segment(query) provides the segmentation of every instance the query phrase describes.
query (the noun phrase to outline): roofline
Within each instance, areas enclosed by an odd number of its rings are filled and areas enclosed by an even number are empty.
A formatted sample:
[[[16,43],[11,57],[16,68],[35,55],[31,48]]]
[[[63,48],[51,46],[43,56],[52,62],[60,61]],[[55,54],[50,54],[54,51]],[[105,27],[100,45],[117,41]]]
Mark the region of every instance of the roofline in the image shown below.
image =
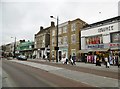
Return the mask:
[[[87,26],[83,27],[83,29],[89,27],[96,26],[100,24],[104,24],[104,23],[108,22],[108,23],[115,20],[119,21],[120,20],[120,16],[118,16],[116,17],[110,18],[105,20],[94,23],[86,25]]]

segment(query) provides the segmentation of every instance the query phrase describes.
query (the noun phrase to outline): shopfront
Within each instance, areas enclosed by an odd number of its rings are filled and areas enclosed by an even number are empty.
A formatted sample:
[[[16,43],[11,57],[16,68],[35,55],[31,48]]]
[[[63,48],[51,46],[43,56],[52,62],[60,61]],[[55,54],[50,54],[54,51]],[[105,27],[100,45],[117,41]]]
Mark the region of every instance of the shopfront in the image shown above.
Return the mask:
[[[120,53],[120,36],[119,25],[117,24],[120,24],[120,20],[116,17],[117,18],[114,18],[107,20],[99,22],[89,25],[81,30],[81,50],[87,50],[89,55],[94,54],[94,53],[97,54],[108,53],[109,55],[109,51],[111,53],[115,53],[113,54],[118,53],[116,54]]]
[[[58,54],[59,59],[58,57],[59,61],[63,59],[64,58],[66,58],[67,60],[68,56],[68,47],[59,47]]]
[[[111,41],[110,42],[109,46],[111,55],[118,55],[120,52],[120,31],[116,32],[114,32],[110,34]]]

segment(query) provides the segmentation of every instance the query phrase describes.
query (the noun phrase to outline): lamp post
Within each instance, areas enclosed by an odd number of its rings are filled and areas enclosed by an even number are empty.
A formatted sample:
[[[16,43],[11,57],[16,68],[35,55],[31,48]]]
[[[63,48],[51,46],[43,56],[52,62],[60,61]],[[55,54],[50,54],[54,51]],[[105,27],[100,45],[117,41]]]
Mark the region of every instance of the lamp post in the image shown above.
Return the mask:
[[[49,17],[56,19],[57,19],[57,24],[56,28],[57,26],[56,35],[56,48],[55,46],[56,54],[56,62],[58,62],[58,49],[59,51],[58,42],[58,23],[59,19],[57,15],[57,18],[56,18],[52,16]]]
[[[15,58],[16,54],[15,55],[16,49],[16,36],[15,38],[14,47],[13,54],[13,58]],[[13,38],[12,36],[11,38]]]

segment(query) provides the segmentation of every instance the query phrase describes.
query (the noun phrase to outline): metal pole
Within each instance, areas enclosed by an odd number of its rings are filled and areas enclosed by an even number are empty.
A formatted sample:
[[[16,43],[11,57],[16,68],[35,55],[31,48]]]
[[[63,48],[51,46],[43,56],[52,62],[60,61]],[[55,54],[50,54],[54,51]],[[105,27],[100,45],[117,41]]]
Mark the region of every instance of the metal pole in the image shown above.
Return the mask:
[[[15,36],[14,48],[14,53],[13,51],[14,57],[15,59],[16,55],[15,56],[16,49],[16,38]]]
[[[58,23],[59,19],[57,15],[57,29],[56,34],[57,32],[56,37],[56,49],[57,47],[56,52],[56,62],[58,62]]]

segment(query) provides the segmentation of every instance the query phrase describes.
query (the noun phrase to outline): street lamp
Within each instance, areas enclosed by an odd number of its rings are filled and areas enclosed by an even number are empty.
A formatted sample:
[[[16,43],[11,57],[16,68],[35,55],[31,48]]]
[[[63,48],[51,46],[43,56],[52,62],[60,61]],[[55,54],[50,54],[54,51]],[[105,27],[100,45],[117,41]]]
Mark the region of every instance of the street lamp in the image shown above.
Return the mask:
[[[13,55],[14,55],[13,58],[15,58],[16,54],[15,55],[16,49],[16,36],[15,38],[14,46]],[[13,38],[15,37],[10,37]]]
[[[56,48],[55,46],[56,54],[56,62],[58,62],[58,49],[59,51],[58,42],[58,22],[59,20],[57,15],[57,18],[56,18],[52,16],[49,17],[52,18],[57,19],[57,24],[56,37]]]

